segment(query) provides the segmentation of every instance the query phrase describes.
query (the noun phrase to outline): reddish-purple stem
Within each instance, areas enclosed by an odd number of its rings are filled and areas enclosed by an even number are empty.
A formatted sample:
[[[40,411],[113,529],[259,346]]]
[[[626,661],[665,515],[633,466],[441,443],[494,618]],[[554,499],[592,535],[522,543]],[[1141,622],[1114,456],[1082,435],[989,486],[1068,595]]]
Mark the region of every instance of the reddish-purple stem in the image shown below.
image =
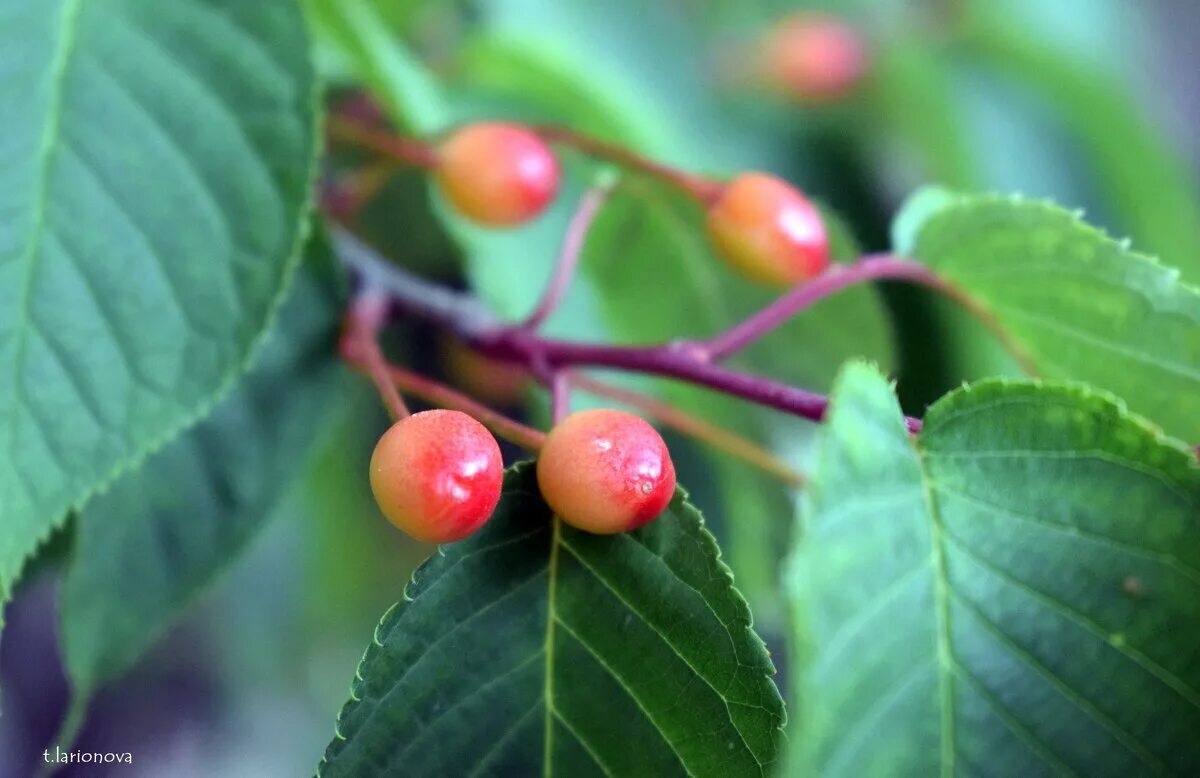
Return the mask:
[[[917,262],[885,254],[866,256],[851,265],[836,265],[821,275],[796,287],[756,313],[710,340],[694,344],[699,353],[710,361],[719,361],[743,349],[780,327],[805,308],[850,286],[873,280],[905,280],[931,288],[957,303],[990,330],[1027,375],[1039,376],[1038,365],[1022,344],[1006,330],[992,312],[977,300]]]
[[[822,275],[800,284],[756,313],[710,340],[695,345],[709,360],[718,361],[739,351],[783,325],[803,309],[845,288],[870,280],[899,279],[911,281],[945,291],[947,284],[920,264],[889,255],[868,255],[851,265],[834,265]]]
[[[587,234],[594,220],[611,192],[612,186],[608,183],[602,183],[589,189],[584,195],[571,219],[551,278],[539,302],[532,313],[518,327],[532,331],[540,327],[556,309],[568,290],[581,257]]]
[[[565,370],[557,370],[550,379],[552,423],[557,424],[570,414],[572,382],[569,373]]]
[[[335,229],[333,233],[342,260],[379,288],[387,291],[398,309],[412,313],[451,330],[483,355],[524,365],[550,385],[556,370],[569,367],[602,367],[671,377],[816,421],[821,420],[829,403],[827,397],[763,377],[725,368],[707,361],[704,351],[693,344],[678,343],[647,347],[626,347],[548,339],[524,329],[501,324],[474,298],[421,279],[379,257],[374,251],[344,231]],[[920,419],[906,418],[907,429],[916,433],[921,427]]]

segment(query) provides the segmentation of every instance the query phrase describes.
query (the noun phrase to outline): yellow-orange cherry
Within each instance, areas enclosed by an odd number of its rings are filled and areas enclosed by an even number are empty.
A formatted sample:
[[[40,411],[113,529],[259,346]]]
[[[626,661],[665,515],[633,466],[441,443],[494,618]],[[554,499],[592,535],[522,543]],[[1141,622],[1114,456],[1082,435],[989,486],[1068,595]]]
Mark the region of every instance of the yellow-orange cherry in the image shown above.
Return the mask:
[[[492,514],[500,498],[503,476],[502,456],[495,438],[481,423],[464,413],[448,410],[432,410],[414,414],[393,424],[378,441],[370,463],[370,482],[374,496],[381,510],[393,524],[416,539],[431,543],[447,543],[467,537],[484,524]]]
[[[762,50],[762,67],[765,77],[776,86],[803,102],[814,103],[827,103],[843,97],[852,91],[862,79],[867,69],[868,61],[867,47],[858,31],[843,20],[831,15],[809,12],[795,15],[778,23],[770,33]]]
[[[639,528],[658,517],[671,501],[676,485],[675,469],[665,442],[652,425],[635,415],[611,409],[596,409],[577,412],[555,425],[548,435],[537,462],[537,480],[545,501],[565,523],[593,534],[614,534]]]
[[[740,175],[726,184],[707,212],[707,225],[710,239],[719,255],[740,273],[758,282],[775,285],[790,285],[812,278],[825,270],[829,263],[828,238],[820,212],[810,200],[785,181],[765,173],[749,172]]]
[[[515,226],[528,221],[541,214],[557,194],[561,176],[558,162],[548,145],[528,127],[506,122],[480,122],[460,128],[438,145],[435,176],[448,201],[467,218],[484,225],[495,227]]]

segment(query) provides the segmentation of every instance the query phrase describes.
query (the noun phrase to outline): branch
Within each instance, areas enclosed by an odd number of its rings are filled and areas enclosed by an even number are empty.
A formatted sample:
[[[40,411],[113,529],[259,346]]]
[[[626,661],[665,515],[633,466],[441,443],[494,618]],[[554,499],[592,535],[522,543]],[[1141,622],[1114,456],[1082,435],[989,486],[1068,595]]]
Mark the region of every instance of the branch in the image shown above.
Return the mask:
[[[336,253],[340,260],[355,273],[363,287],[385,292],[396,307],[404,312],[430,321],[448,324],[453,321],[453,330],[466,338],[476,333],[493,331],[503,326],[493,313],[477,299],[469,295],[426,280],[393,264],[342,227],[330,226],[330,232]]]
[[[392,295],[393,303],[400,309],[450,329],[485,356],[523,364],[545,382],[549,379],[548,371],[572,366],[595,366],[672,377],[815,421],[821,421],[828,404],[827,397],[766,378],[720,367],[704,361],[704,354],[685,344],[668,344],[652,347],[620,347],[547,339],[514,327],[504,326],[473,297],[430,283],[379,257],[374,251],[342,230],[334,229],[334,238],[343,262],[360,273],[367,273],[372,282]],[[920,429],[920,420],[909,418],[906,425],[914,432]]]

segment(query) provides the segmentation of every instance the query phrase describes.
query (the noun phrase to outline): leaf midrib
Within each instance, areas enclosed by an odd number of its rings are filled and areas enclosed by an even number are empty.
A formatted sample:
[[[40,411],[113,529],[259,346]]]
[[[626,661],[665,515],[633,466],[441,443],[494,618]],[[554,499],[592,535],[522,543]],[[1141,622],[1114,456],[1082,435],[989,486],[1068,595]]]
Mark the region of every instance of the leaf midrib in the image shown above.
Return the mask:
[[[922,492],[928,508],[931,548],[930,562],[934,578],[934,590],[936,627],[936,661],[938,669],[938,687],[940,714],[940,749],[941,775],[945,778],[954,776],[955,748],[953,690],[954,661],[950,641],[949,614],[950,589],[945,557],[945,534],[938,503],[933,493],[932,480],[918,439],[912,438],[911,443],[922,481]]]
[[[543,774],[545,778],[552,778],[553,730],[553,693],[555,626],[558,621],[556,601],[558,557],[561,535],[561,520],[555,515],[551,517],[552,529],[549,560],[547,567],[547,620],[545,638],[542,654],[545,658],[543,692],[545,713],[544,730]]]
[[[61,16],[59,42],[52,59],[50,97],[45,126],[40,141],[37,164],[39,170],[34,197],[34,214],[29,239],[19,262],[24,267],[18,299],[16,322],[16,337],[11,385],[11,401],[6,448],[11,453],[15,452],[17,427],[16,419],[20,398],[29,328],[25,322],[29,321],[33,281],[38,260],[42,254],[39,250],[46,228],[51,173],[62,119],[67,67],[75,51],[82,0],[64,0]],[[1,582],[5,571],[0,570]]]

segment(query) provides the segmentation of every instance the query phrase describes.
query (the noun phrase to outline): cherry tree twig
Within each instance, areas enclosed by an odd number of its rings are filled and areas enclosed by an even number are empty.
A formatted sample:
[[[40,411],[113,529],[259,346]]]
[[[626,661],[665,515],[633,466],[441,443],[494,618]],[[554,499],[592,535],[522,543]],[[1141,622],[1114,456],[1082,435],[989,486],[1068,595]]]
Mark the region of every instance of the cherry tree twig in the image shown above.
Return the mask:
[[[383,260],[374,251],[343,230],[334,230],[334,239],[344,263],[386,289],[398,309],[448,328],[485,356],[526,365],[546,383],[553,372],[567,367],[603,367],[675,378],[818,422],[822,419],[829,403],[825,396],[763,377],[726,368],[707,362],[703,350],[684,342],[645,347],[626,347],[548,339],[522,329],[501,324],[474,297],[433,284]],[[907,429],[917,432],[921,425],[920,419],[906,418]]]

